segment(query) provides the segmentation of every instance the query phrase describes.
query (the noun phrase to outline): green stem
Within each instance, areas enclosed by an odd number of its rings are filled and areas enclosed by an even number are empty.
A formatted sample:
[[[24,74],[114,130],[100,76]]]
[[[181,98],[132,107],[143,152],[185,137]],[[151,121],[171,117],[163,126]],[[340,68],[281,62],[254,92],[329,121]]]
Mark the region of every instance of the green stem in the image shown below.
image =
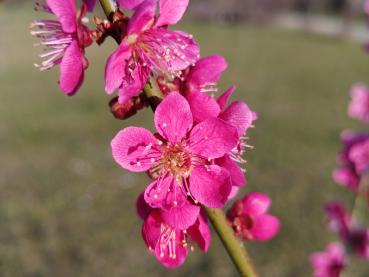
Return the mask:
[[[112,15],[114,14],[115,10],[115,3],[114,5],[113,0],[99,0],[102,8],[103,8],[105,14],[110,21]]]
[[[242,241],[236,237],[231,227],[227,221],[223,210],[219,209],[204,208],[214,228],[221,240],[228,253],[241,276],[246,277],[257,277],[258,275],[255,270],[251,260]],[[156,81],[153,77],[150,77],[148,83],[144,86],[144,91],[149,100],[151,106],[154,111],[164,97]],[[115,10],[114,5],[111,0],[99,0],[102,7],[107,17],[110,19]]]
[[[258,275],[248,254],[244,244],[240,239],[236,237],[233,230],[227,221],[224,212],[220,209],[216,209],[208,208],[204,207],[209,218],[214,228],[222,242],[233,262],[239,272],[241,276],[248,277],[257,277]]]

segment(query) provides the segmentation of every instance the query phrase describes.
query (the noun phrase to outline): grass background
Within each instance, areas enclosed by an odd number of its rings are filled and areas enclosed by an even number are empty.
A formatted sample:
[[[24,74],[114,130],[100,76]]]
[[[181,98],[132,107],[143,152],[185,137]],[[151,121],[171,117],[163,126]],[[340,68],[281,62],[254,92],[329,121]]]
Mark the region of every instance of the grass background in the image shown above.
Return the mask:
[[[112,161],[109,143],[118,130],[129,125],[141,125],[152,129],[152,113],[147,109],[125,123],[112,118],[107,105],[109,98],[103,91],[103,66],[108,55],[115,47],[112,41],[102,48],[93,45],[87,53],[91,64],[83,87],[75,97],[69,98],[60,93],[56,83],[58,71],[39,72],[32,66],[40,49],[33,49],[31,44],[37,41],[30,36],[27,28],[31,19],[42,15],[31,13],[31,3],[18,10],[0,6],[0,276],[238,276],[215,235],[208,254],[204,255],[197,249],[190,255],[182,268],[172,271],[165,270],[147,251],[140,234],[141,223],[135,213],[135,199],[149,181],[143,174],[132,174],[123,170]],[[335,165],[335,157],[340,147],[339,134],[344,128],[361,129],[365,128],[345,116],[350,85],[359,81],[369,83],[369,57],[362,51],[361,46],[347,41],[251,25],[237,25],[231,26],[186,22],[179,27],[191,33],[202,45],[202,55],[218,53],[226,57],[230,65],[220,84],[221,90],[234,83],[239,87],[233,98],[245,100],[260,115],[255,128],[250,132],[251,142],[256,148],[247,154],[249,184],[244,191],[263,191],[273,198],[272,213],[278,215],[283,223],[279,237],[267,243],[249,243],[248,247],[262,276],[312,276],[308,258],[311,252],[324,249],[327,243],[337,238],[326,229],[321,207],[325,201],[338,198],[352,203],[352,195],[331,181],[331,172]],[[369,265],[353,258],[346,276],[369,276]]]

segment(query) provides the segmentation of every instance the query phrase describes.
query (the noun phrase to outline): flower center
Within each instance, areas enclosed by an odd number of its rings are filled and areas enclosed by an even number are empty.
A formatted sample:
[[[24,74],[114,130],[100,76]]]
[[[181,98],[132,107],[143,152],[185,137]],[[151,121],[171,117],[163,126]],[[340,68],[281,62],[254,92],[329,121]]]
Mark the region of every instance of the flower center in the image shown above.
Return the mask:
[[[183,177],[187,178],[189,175],[192,169],[191,164],[191,155],[180,146],[178,145],[172,145],[167,148],[163,156],[162,161],[164,167],[172,174],[179,177]]]

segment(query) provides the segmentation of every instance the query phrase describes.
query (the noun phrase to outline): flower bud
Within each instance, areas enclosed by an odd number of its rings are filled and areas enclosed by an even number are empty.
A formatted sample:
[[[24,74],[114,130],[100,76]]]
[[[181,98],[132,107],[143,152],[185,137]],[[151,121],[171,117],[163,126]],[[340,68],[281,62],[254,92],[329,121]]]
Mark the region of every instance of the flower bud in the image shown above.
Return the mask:
[[[111,111],[115,118],[122,120],[126,119],[134,115],[140,110],[148,106],[148,102],[146,96],[143,94],[141,94],[138,96],[133,97],[124,103],[119,103],[118,98],[118,97],[113,98],[109,103],[109,104]]]

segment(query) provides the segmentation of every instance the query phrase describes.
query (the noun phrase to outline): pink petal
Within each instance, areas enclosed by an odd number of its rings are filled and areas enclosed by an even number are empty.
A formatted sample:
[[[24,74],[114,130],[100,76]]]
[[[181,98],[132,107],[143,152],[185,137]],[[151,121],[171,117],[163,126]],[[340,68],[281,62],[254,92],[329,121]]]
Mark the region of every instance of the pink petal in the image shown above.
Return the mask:
[[[157,140],[151,133],[151,132],[143,128],[135,127],[129,127],[120,131],[112,141],[111,143],[112,151],[113,156],[116,162],[124,168],[133,172],[142,172],[147,170],[151,168],[155,162],[161,155],[160,150],[158,150]]]
[[[200,206],[191,204],[187,201],[185,205],[181,206],[173,207],[171,209],[167,210],[161,210],[161,215],[164,222],[173,228],[178,229],[185,230],[195,223],[195,222],[199,215],[200,211]]]
[[[190,150],[195,153],[204,157],[211,158],[217,158],[221,157],[233,149],[237,145],[238,139],[237,129],[228,124],[222,120],[216,118],[212,118],[202,122],[196,125],[191,132],[189,140]]]
[[[76,12],[75,0],[46,0],[47,5],[56,16],[62,25],[64,32],[69,33],[73,33],[77,31]]]
[[[333,176],[332,176],[335,182],[336,182],[340,185],[345,186],[352,190],[352,191],[356,191],[358,188],[360,180],[359,176],[353,167],[344,167],[337,169],[333,172]]]
[[[223,119],[225,121],[236,128],[237,128],[238,134],[241,137],[252,124],[254,120],[254,114],[245,103],[240,101],[236,101],[236,102],[231,103],[228,108],[219,115],[219,118]]]
[[[125,9],[132,10],[139,6],[144,0],[119,0],[119,5],[120,7]]]
[[[190,237],[197,243],[199,247],[203,252],[207,252],[209,248],[211,241],[211,232],[207,223],[207,218],[203,215],[201,214],[198,218],[194,225],[190,227],[187,231]]]
[[[132,76],[127,76],[124,78],[118,93],[119,97],[119,103],[123,104],[129,100],[133,97],[139,94],[142,90],[147,82],[147,79],[150,73],[150,69],[147,67],[143,67],[138,64],[137,64],[134,70],[130,73],[131,75]]]
[[[232,187],[230,181],[229,173],[224,169],[215,165],[211,165],[206,167],[206,168],[202,166],[194,168],[190,175],[189,184],[189,189],[193,197],[202,204],[208,207],[213,208],[219,208],[223,207],[227,200],[230,193]]]
[[[165,138],[172,143],[176,143],[181,141],[191,128],[193,123],[193,120],[189,104],[183,96],[176,92],[173,92],[165,98],[159,105],[156,110],[155,115],[155,125],[158,132]]]
[[[61,90],[67,94],[72,95],[79,89],[82,84],[84,77],[84,70],[83,61],[84,57],[80,49],[76,40],[74,40],[66,50],[61,62],[60,67],[60,79],[59,81]]]
[[[216,160],[216,164],[225,169],[228,170],[229,174],[230,174],[231,180],[233,186],[242,186],[247,184],[247,181],[243,171],[242,170],[239,165],[235,162],[227,155],[224,156]]]
[[[152,182],[145,190],[144,196],[147,203],[153,208],[162,208],[167,207],[169,208],[173,206],[173,198],[175,198],[177,194],[174,190],[171,190],[172,187],[177,188],[178,186],[173,177],[173,176],[169,175],[168,177],[158,179]],[[181,203],[177,203],[183,205],[184,205],[184,201]],[[180,191],[179,189],[179,193],[184,194]],[[176,194],[173,197],[172,194]]]
[[[216,117],[218,116],[220,112],[220,108],[216,100],[212,97],[202,92],[192,92],[194,93],[190,93],[187,97],[192,113],[195,122],[200,122],[210,118]]]
[[[124,42],[122,42],[118,48],[113,53],[108,59],[105,69],[105,89],[108,94],[112,93],[119,87],[120,87],[123,82],[123,78],[125,78],[126,74],[125,70],[128,59],[130,59],[131,55],[131,47]]]
[[[274,237],[278,232],[280,228],[280,224],[278,218],[275,217],[270,215],[262,215],[254,219],[254,224],[251,230],[250,231],[254,239],[259,240],[268,240]]]
[[[223,73],[227,67],[227,63],[223,57],[216,55],[205,57],[197,61],[195,65],[191,70],[187,78],[187,81],[189,86],[189,90],[192,91],[206,85],[213,84],[217,83]]]
[[[235,91],[236,87],[235,85],[232,85],[229,89],[220,96],[217,101],[220,107],[222,111],[228,103],[230,97],[233,93]]]
[[[87,8],[88,11],[91,12],[94,10],[96,3],[97,0],[84,0],[82,1],[86,4]]]
[[[236,197],[240,189],[240,187],[238,186],[232,186],[231,192],[230,193],[228,197],[228,200],[230,200]]]
[[[249,214],[254,217],[259,216],[265,214],[268,210],[271,204],[271,200],[267,195],[257,192],[252,192],[247,195],[243,198],[242,203],[243,201],[243,209],[246,214]]]
[[[176,238],[175,243],[174,243],[170,246],[168,245],[163,249],[160,248],[160,244],[157,244],[155,250],[155,255],[158,261],[164,265],[165,267],[173,269],[173,268],[177,268],[183,264],[188,254],[188,248],[184,246],[181,242],[186,239],[182,231],[176,231]]]
[[[144,0],[135,10],[135,11],[128,24],[127,30],[127,34],[129,35],[137,33],[140,33],[148,29],[153,22],[156,11],[157,0]]]
[[[138,198],[136,202],[136,210],[141,219],[145,220],[152,210],[152,209],[146,202],[144,198],[144,193],[141,193]]]
[[[175,0],[177,1],[169,0],[159,0],[159,16],[155,24],[157,26],[172,25],[178,22],[182,17],[186,10],[189,3],[189,0]]]
[[[158,211],[154,209],[146,219],[142,227],[142,236],[146,244],[151,251],[154,251],[159,240],[161,229],[161,223],[162,223],[160,215]]]

